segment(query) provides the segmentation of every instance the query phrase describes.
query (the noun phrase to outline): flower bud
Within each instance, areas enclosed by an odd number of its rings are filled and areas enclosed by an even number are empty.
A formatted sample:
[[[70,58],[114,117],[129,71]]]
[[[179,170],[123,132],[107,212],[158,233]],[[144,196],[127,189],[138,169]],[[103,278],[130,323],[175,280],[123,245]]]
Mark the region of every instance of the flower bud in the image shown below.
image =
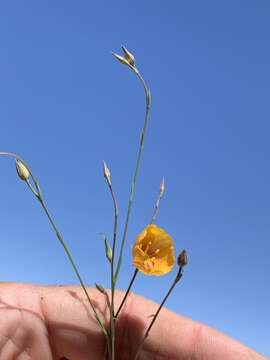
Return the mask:
[[[123,64],[126,65],[130,65],[129,61],[127,61],[127,59],[113,52],[112,55]]]
[[[21,161],[17,159],[16,160],[16,169],[17,173],[21,180],[26,181],[28,180],[30,176],[30,172],[26,165]]]
[[[110,245],[106,237],[105,238],[104,240],[105,244],[105,248],[106,256],[110,263],[112,260],[112,250]]]
[[[95,286],[97,289],[99,291],[103,294],[107,293],[106,292],[104,288],[101,284],[95,283]]]
[[[186,250],[183,250],[178,257],[178,260],[177,261],[179,266],[182,267],[186,266],[188,262],[187,255],[187,254]]]
[[[111,180],[110,178],[111,174],[109,169],[106,163],[105,162],[104,160],[103,163],[103,173],[105,178],[111,186]]]
[[[165,189],[165,183],[164,176],[160,184],[160,197],[162,197],[164,193]]]
[[[133,68],[135,65],[135,57],[123,46],[122,45],[123,54],[124,52],[124,57]]]

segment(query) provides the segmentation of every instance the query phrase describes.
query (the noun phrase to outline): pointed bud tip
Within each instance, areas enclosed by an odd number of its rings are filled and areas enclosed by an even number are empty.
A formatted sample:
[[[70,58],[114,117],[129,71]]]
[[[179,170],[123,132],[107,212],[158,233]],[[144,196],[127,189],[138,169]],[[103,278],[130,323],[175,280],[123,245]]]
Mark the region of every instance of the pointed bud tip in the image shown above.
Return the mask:
[[[163,196],[165,189],[165,181],[164,177],[163,177],[160,184],[160,195]]]
[[[122,46],[121,47],[124,54],[124,57],[127,61],[132,67],[135,67],[135,58],[133,54],[128,51],[126,47]]]
[[[96,289],[102,293],[103,295],[105,293],[105,289],[104,288],[101,284],[95,283],[95,285]]]
[[[130,65],[128,61],[123,57],[113,52],[112,51],[112,55],[119,61],[123,64],[126,65]]]
[[[102,163],[103,161],[103,172],[104,176],[106,179],[106,180],[110,181],[110,178],[111,174],[109,169],[105,161],[103,159]]]

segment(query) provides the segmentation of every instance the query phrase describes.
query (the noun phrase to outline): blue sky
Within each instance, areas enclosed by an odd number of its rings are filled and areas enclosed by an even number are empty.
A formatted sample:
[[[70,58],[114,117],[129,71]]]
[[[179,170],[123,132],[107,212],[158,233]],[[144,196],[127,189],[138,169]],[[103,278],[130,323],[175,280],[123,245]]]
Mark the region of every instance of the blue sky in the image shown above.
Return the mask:
[[[112,58],[111,51],[119,52],[120,44],[125,45],[135,54],[138,66],[152,90],[153,101],[143,160],[128,236],[124,262],[124,269],[118,286],[124,290],[132,273],[131,247],[137,235],[149,221],[162,175],[166,181],[166,193],[156,222],[174,237],[176,252],[187,248],[190,260],[182,283],[166,304],[170,309],[217,328],[269,356],[270,291],[269,274],[270,232],[269,228],[270,196],[269,144],[270,22],[270,6],[268,1],[152,1],[138,2],[114,1],[58,1],[30,2],[2,1],[0,7],[0,41],[1,45],[0,68],[0,149],[17,152],[29,163],[42,188],[47,204],[72,251],[86,282],[90,285],[97,281],[108,287],[109,269],[103,255],[103,246],[100,233],[112,234],[112,203],[102,175],[101,159],[105,159],[109,165],[120,208],[120,230],[122,230],[128,195],[144,113],[144,100],[142,88],[131,72]],[[12,160],[1,158],[1,206],[0,235],[2,245],[0,255],[1,280],[52,284],[77,283],[76,279],[37,202],[22,182],[18,181]],[[156,301],[160,301],[174,275],[170,274],[162,278],[139,276],[134,290]]]

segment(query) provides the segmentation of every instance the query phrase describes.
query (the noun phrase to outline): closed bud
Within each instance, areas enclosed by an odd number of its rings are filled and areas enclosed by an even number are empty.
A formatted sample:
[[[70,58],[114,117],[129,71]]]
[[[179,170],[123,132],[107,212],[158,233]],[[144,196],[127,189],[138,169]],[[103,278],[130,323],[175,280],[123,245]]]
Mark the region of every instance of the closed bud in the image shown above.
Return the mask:
[[[162,197],[164,193],[165,189],[165,183],[164,176],[160,184],[160,197]]]
[[[26,165],[21,161],[17,159],[16,160],[16,169],[17,173],[21,180],[26,181],[28,180],[30,176],[30,172]]]
[[[119,55],[113,52],[112,55],[123,64],[126,65],[130,65],[129,60],[128,62],[126,58]]]
[[[104,160],[103,163],[103,173],[105,178],[111,186],[111,180],[110,178],[111,174],[109,169],[106,163],[105,162]]]
[[[95,283],[95,286],[97,289],[99,291],[103,294],[107,293],[106,292],[102,285],[101,284]]]
[[[105,238],[104,240],[105,244],[105,248],[106,256],[110,263],[112,260],[112,250],[110,245],[106,237]]]
[[[177,261],[179,266],[182,267],[186,266],[188,262],[187,255],[187,254],[186,250],[183,250],[178,257],[178,260]]]
[[[124,57],[133,68],[135,65],[135,57],[123,46],[122,45],[123,54],[124,52]]]

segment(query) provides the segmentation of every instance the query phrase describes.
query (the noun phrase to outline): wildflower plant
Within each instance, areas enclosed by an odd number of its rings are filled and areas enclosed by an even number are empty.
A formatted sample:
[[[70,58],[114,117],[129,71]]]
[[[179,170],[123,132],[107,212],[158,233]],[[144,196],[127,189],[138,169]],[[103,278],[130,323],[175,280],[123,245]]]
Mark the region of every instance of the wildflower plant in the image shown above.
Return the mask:
[[[114,210],[114,223],[112,241],[111,245],[105,236],[104,241],[105,254],[110,266],[110,278],[111,288],[109,293],[102,285],[95,283],[96,289],[104,295],[106,304],[109,311],[109,320],[108,324],[98,311],[90,297],[86,287],[77,266],[74,261],[72,255],[46,205],[38,182],[26,162],[17,155],[11,152],[0,152],[0,156],[8,156],[15,159],[16,170],[20,179],[24,181],[39,203],[55,233],[58,240],[62,246],[84,292],[90,307],[97,322],[106,340],[106,348],[105,355],[106,359],[113,360],[117,359],[119,355],[116,351],[115,342],[117,334],[115,330],[119,315],[126,301],[130,291],[139,272],[146,275],[161,276],[171,271],[175,265],[174,244],[172,237],[162,228],[157,226],[155,223],[161,200],[164,194],[165,188],[165,183],[163,178],[161,182],[157,200],[149,223],[139,234],[134,243],[132,251],[134,272],[128,287],[118,308],[115,308],[115,292],[119,274],[122,264],[123,253],[125,246],[137,180],[140,168],[146,133],[148,125],[151,102],[150,90],[136,66],[135,57],[124,47],[122,47],[123,55],[112,53],[115,58],[121,63],[129,68],[136,76],[143,86],[146,101],[144,122],[140,138],[138,151],[133,178],[131,184],[126,215],[123,232],[121,239],[118,238],[118,223],[119,211],[111,177],[111,173],[107,164],[103,160],[103,174],[107,184],[112,199]],[[173,290],[182,277],[183,273],[183,269],[187,264],[187,253],[184,249],[177,258],[177,270],[176,275],[172,283],[164,297],[155,314],[151,316],[151,320],[141,339],[138,339],[138,347],[135,353],[130,356],[135,360],[137,359],[143,346],[144,342],[155,322],[160,311]],[[118,255],[116,251],[118,245]]]

